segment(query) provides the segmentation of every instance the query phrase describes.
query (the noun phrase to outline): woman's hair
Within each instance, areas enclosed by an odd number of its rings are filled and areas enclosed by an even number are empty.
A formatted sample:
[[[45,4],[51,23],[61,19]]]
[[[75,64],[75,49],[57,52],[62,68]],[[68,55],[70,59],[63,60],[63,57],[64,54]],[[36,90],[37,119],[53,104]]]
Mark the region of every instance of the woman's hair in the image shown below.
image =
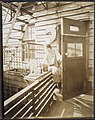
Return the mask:
[[[48,48],[52,49],[51,45],[49,43],[48,45],[47,43],[46,48]]]

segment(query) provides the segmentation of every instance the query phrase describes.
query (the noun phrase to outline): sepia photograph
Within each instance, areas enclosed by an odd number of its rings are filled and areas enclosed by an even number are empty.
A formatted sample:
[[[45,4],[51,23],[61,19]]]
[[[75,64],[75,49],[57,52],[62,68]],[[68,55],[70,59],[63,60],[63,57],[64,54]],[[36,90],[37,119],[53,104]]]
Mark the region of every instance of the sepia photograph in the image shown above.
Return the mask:
[[[74,1],[70,1],[38,1],[6,2],[2,1],[2,34],[3,66],[3,81],[4,115],[4,119],[19,119],[48,118],[58,118],[56,119],[65,118],[94,118],[94,2]]]

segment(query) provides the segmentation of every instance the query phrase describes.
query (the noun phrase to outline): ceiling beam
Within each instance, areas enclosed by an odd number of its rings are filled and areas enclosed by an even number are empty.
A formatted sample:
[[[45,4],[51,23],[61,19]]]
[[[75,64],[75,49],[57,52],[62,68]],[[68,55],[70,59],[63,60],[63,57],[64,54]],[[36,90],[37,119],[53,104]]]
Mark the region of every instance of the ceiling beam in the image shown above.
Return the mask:
[[[29,22],[24,21],[26,20],[22,20],[18,18],[16,20],[20,22],[22,22],[26,24],[29,24]]]
[[[7,3],[3,3],[2,5],[7,8],[14,12],[15,14],[16,12],[15,8],[16,10],[18,6],[12,3],[12,4]],[[30,12],[23,8],[22,7],[20,11],[21,15],[23,13],[29,14],[27,15],[33,16],[31,17],[36,19],[38,18],[34,17],[32,12]]]
[[[13,4],[7,3],[3,3],[2,5],[7,8],[13,11],[14,12],[16,12],[15,8],[16,10],[18,6],[12,3]],[[27,9],[21,8],[20,12],[27,13],[25,14],[33,15],[33,13],[26,10]]]
[[[57,2],[55,2],[57,7],[59,7],[59,1]]]
[[[40,3],[45,7],[43,8],[48,9],[46,5],[42,2]]]
[[[22,8],[27,9],[32,9],[33,6],[37,6],[37,3],[35,2],[28,2],[24,4],[23,3]]]
[[[8,9],[9,9],[14,12],[16,12],[16,11],[12,6],[11,8],[11,4],[8,3],[4,3],[3,1],[2,6],[3,6]]]
[[[29,10],[27,10],[23,8],[22,7],[20,11],[26,13],[30,15],[33,15],[33,13],[28,11]],[[18,6],[12,3],[13,7],[16,9]]]

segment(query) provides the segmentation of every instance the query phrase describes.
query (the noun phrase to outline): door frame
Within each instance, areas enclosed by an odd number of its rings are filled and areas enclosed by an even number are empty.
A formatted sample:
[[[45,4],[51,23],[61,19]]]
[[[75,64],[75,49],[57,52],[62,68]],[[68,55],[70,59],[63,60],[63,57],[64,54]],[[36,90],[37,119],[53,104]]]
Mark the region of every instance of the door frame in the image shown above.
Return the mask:
[[[71,19],[63,18],[61,18],[61,47],[62,61],[62,65],[61,80],[61,88],[63,96],[63,100],[65,100],[64,97],[65,93],[64,92],[65,86],[64,88],[65,83],[64,78],[65,64],[64,62],[66,58],[64,57],[63,57],[65,53],[64,54],[65,49],[64,44],[65,43],[64,38],[67,36],[76,37],[74,38],[79,37],[83,39],[84,38],[85,39],[84,42],[86,42],[85,48],[86,54],[86,61],[85,59],[86,63],[86,80],[84,84],[84,93],[88,92],[87,91],[88,77],[88,58],[89,60],[88,55],[90,53],[86,52],[88,51],[88,43],[86,31],[84,31],[86,32],[82,34],[82,32],[79,34],[75,35],[75,32],[74,34],[70,34],[70,30],[68,34],[68,29],[67,31],[67,35],[65,31],[64,33],[64,23],[65,25],[64,21],[64,19],[66,23],[66,20],[70,20],[73,21]],[[87,24],[86,21],[85,23]]]

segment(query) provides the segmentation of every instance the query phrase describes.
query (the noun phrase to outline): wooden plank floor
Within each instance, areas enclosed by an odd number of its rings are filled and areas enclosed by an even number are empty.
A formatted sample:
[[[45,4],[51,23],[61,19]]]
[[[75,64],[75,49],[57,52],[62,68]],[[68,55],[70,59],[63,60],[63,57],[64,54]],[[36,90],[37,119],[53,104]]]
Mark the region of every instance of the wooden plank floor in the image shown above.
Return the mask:
[[[64,101],[57,101],[59,100],[54,101],[49,110],[46,114],[45,117],[61,118],[69,118],[73,117],[71,118],[78,117],[93,117],[93,112],[94,114],[93,109],[94,105],[93,104],[93,96],[91,95],[80,95],[82,96],[78,96],[68,100]]]

